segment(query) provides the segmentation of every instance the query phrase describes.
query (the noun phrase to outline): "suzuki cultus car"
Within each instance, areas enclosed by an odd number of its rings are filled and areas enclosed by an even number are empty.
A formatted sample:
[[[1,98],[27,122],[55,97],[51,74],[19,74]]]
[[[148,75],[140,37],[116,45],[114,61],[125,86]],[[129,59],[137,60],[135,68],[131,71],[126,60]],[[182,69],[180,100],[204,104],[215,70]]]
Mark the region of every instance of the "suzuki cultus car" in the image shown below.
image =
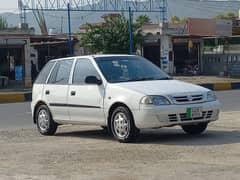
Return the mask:
[[[90,56],[73,57],[49,61],[41,71],[33,86],[32,105],[31,103],[33,120],[36,124],[40,133],[44,135],[52,135],[56,132],[58,125],[71,124],[98,125],[108,129],[112,133],[115,138],[121,142],[130,142],[136,140],[139,134],[141,129],[180,126],[186,133],[194,135],[199,134],[205,131],[209,123],[218,119],[220,104],[215,95],[211,90],[195,85],[173,79],[158,67],[142,57],[129,55],[94,55]]]

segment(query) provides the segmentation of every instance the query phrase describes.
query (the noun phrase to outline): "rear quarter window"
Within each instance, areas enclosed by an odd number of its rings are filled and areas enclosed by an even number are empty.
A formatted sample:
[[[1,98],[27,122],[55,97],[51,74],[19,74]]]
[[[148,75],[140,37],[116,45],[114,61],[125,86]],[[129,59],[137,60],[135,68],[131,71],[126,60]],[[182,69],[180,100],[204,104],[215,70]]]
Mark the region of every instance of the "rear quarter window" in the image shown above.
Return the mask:
[[[55,63],[55,61],[49,61],[44,67],[39,74],[35,82],[35,84],[45,84],[50,72],[52,68]]]

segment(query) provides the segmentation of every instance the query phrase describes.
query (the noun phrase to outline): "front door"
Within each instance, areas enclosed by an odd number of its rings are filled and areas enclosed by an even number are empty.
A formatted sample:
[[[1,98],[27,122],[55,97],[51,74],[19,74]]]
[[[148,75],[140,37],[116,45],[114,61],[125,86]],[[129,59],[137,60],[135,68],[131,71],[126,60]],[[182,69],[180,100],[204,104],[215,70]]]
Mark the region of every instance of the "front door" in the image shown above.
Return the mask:
[[[79,122],[83,124],[91,124],[104,125],[105,123],[104,113],[103,109],[104,87],[103,85],[90,85],[85,83],[85,78],[88,76],[93,76],[100,77],[92,62],[88,59],[79,58],[76,62],[75,68],[74,69],[72,81],[72,85],[69,86],[68,98],[68,102],[70,117],[71,121],[74,121]]]

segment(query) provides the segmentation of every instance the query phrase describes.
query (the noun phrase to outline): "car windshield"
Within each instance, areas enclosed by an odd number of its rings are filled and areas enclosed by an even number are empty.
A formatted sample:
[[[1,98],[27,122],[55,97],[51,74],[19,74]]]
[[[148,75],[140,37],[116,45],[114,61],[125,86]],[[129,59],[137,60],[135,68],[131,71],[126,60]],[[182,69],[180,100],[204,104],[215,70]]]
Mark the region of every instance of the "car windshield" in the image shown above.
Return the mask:
[[[99,57],[95,58],[96,61],[100,69],[108,82],[112,83],[125,82],[138,81],[159,80],[165,80],[170,79],[172,78],[165,73],[158,67],[142,57],[138,56],[113,56],[111,57]]]

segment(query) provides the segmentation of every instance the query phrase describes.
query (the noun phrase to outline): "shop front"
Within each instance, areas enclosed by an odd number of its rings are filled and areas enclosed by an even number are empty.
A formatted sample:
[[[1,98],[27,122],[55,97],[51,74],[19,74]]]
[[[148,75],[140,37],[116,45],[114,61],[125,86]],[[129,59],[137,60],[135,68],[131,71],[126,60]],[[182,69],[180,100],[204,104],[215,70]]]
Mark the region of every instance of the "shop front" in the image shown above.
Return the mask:
[[[0,73],[1,85],[0,87],[8,86],[12,87],[17,86],[24,86],[25,72],[25,46],[27,42],[27,40],[23,39],[3,39],[3,37],[0,41]]]
[[[194,75],[200,73],[201,61],[201,43],[202,39],[200,38],[194,37],[187,37],[181,36],[183,37],[174,37],[173,40],[174,63],[175,70],[175,74],[188,75]]]

